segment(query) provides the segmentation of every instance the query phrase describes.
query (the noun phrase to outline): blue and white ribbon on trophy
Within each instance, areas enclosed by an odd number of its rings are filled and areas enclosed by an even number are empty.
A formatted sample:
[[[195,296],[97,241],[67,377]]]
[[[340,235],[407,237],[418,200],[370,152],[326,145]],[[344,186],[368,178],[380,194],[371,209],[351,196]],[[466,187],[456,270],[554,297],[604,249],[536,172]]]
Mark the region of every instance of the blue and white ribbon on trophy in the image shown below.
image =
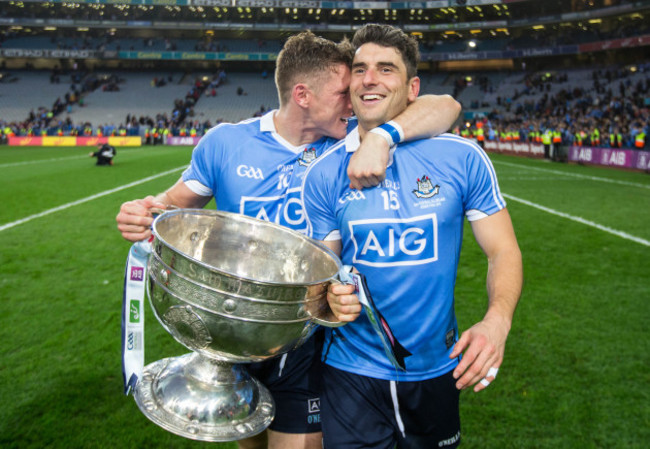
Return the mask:
[[[360,273],[354,273],[350,271],[352,267],[345,265],[339,272],[339,278],[343,283],[350,284],[354,284],[357,296],[369,321],[376,333],[379,337],[387,357],[391,363],[397,370],[406,371],[405,359],[412,354],[404,347],[401,344],[394,335],[387,322],[375,304],[368,287],[365,276]]]
[[[128,255],[125,273],[121,326],[122,330],[122,367],[125,395],[129,395],[135,387],[142,374],[144,366],[144,310],[147,262],[148,257],[152,250],[151,243],[147,241],[140,241],[132,245]]]

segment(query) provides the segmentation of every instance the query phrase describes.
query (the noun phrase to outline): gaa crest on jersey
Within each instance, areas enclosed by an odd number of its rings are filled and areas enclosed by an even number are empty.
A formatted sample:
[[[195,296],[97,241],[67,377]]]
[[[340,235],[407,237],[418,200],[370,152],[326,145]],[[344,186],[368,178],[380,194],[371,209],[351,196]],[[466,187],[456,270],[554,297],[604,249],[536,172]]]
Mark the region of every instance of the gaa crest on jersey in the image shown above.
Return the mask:
[[[303,166],[307,166],[317,158],[316,152],[315,148],[311,147],[313,148],[305,148],[305,149],[298,160],[298,163]]]
[[[439,193],[440,186],[438,185],[433,186],[430,179],[427,175],[423,175],[422,177],[417,179],[417,189],[414,189],[413,192],[418,198],[431,198]]]

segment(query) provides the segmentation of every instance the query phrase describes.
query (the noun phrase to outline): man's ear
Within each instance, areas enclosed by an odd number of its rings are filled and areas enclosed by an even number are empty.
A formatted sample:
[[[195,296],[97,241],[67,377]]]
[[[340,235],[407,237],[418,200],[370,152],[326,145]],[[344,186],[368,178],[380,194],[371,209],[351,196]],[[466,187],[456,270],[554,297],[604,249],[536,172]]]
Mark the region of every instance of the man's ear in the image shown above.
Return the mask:
[[[308,108],[311,96],[311,92],[309,88],[306,84],[302,83],[297,83],[299,84],[294,85],[292,89],[292,97],[295,103],[299,106],[303,108]]]
[[[409,81],[408,103],[409,102],[410,103],[414,101],[418,97],[420,89],[420,78],[416,76]]]

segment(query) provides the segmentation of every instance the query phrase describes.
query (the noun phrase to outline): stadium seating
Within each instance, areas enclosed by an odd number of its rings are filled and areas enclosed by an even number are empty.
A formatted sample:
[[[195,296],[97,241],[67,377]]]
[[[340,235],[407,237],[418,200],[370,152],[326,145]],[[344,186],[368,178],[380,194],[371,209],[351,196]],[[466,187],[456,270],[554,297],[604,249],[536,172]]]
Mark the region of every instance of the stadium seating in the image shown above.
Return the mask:
[[[191,79],[179,82],[182,75],[174,74],[172,83],[167,83],[161,87],[151,87],[152,80],[158,74],[152,73],[113,72],[123,81],[118,84],[119,91],[104,91],[100,88],[85,95],[83,107],[73,106],[71,113],[63,116],[69,116],[76,123],[87,121],[95,125],[111,124],[118,125],[124,122],[126,115],[131,114],[137,117],[146,116],[154,117],[158,114],[165,113],[170,116],[176,99],[183,99],[193,84]],[[158,76],[167,76],[166,72]]]
[[[59,84],[50,84],[49,72],[33,71],[14,71],[10,73],[9,80],[5,82],[0,82],[0,102],[2,105],[2,119],[8,121],[21,121],[27,119],[29,112],[32,111],[36,112],[40,107],[50,110],[58,97],[62,99],[69,89],[70,83],[66,81]]]
[[[207,119],[214,123],[220,119],[226,121],[238,121],[250,117],[263,106],[267,109],[276,109],[279,105],[274,81],[272,76],[263,79],[260,73],[229,73],[227,83],[217,88],[217,97],[211,97],[203,96],[194,108],[195,118],[202,121]],[[243,90],[243,95],[238,95],[237,91],[240,86]]]

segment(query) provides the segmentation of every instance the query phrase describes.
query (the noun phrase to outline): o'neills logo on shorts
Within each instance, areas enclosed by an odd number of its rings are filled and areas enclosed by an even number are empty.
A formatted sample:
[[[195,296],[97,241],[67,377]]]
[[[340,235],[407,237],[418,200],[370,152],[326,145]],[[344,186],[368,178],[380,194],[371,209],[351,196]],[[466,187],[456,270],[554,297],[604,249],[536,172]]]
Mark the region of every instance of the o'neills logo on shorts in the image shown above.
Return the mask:
[[[308,413],[319,413],[320,411],[320,398],[316,398],[312,399],[308,399]]]
[[[320,415],[320,398],[316,398],[312,399],[308,399],[308,412],[309,414],[307,418],[309,424],[316,424],[321,422]]]
[[[442,447],[449,446],[458,442],[460,438],[460,431],[458,431],[454,436],[448,439],[440,441],[438,444],[438,447]]]

